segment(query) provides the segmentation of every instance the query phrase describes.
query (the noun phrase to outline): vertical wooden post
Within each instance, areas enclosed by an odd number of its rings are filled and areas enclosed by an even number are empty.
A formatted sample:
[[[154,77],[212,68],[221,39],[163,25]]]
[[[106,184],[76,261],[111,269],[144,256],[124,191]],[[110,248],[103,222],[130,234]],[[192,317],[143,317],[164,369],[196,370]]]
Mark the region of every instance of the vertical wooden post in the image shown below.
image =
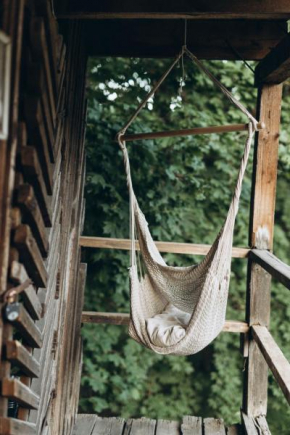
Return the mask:
[[[252,193],[249,240],[250,246],[259,249],[272,249],[273,243],[274,219],[276,190],[278,155],[279,134],[282,90],[282,85],[264,85],[259,89],[258,104],[258,118],[266,124],[266,128],[257,134],[255,144],[253,172]],[[255,342],[250,338],[249,347],[249,352],[245,374],[243,405],[244,411],[251,416],[266,415],[267,409],[268,368]],[[258,265],[249,260],[248,271],[247,294],[246,319],[250,325],[257,324],[269,326],[270,312],[270,294],[271,276]]]

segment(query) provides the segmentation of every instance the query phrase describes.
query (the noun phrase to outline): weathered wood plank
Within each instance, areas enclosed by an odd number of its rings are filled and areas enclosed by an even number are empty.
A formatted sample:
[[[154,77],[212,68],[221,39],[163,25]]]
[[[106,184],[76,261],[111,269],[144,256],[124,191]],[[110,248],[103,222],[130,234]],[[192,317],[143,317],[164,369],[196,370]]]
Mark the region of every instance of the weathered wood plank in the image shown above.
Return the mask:
[[[29,315],[21,303],[14,303],[12,304],[8,304],[5,309],[5,316],[8,321],[20,332],[24,341],[30,346],[35,348],[40,348],[42,344],[42,337],[40,331]]]
[[[82,312],[82,322],[85,323],[108,324],[121,325],[128,325],[130,320],[130,315],[127,313],[117,313],[95,312]],[[245,322],[235,321],[230,321],[226,321],[223,330],[224,332],[228,332],[243,333],[248,332],[249,328]]]
[[[203,127],[197,127],[189,129],[156,131],[145,133],[124,134],[120,138],[122,141],[129,142],[140,140],[154,139],[158,139],[170,137],[190,136],[195,135],[204,135],[204,134],[237,132],[241,131],[248,132],[248,124],[232,124],[228,125],[211,126]],[[258,122],[257,126],[258,130],[265,128],[264,124]],[[118,142],[117,138],[115,142]]]
[[[38,244],[40,250],[43,256],[46,257],[48,252],[48,244],[47,235],[45,230],[45,226],[38,203],[35,197],[33,187],[28,184],[22,184],[17,190],[17,196],[16,201],[22,211],[23,215],[23,223],[27,223],[30,227],[33,234]]]
[[[50,63],[52,72],[55,72],[57,68],[57,54],[56,56],[57,49],[56,44],[57,46],[58,32],[58,22],[53,14],[52,9],[46,0],[40,0],[35,4],[36,10],[36,14],[44,19],[45,32]]]
[[[3,435],[35,435],[37,434],[35,425],[31,423],[12,418],[10,418],[0,417],[0,433]]]
[[[35,148],[30,146],[26,146],[21,149],[21,162],[23,167],[24,173],[26,180],[32,184],[37,198],[39,203],[40,209],[46,226],[51,227],[51,212],[50,208],[51,204],[51,200],[47,193],[42,173]]]
[[[260,431],[260,434],[263,435],[271,435],[271,433],[267,423],[266,418],[265,416],[258,416],[256,419],[256,423]]]
[[[22,407],[26,407],[30,409],[37,409],[39,404],[39,397],[29,388],[17,379],[2,379],[2,395],[18,402]]]
[[[155,242],[157,247],[160,252],[183,254],[202,255],[206,255],[211,247],[211,245],[195,244],[186,243],[164,242]],[[129,250],[131,249],[131,241],[128,239],[122,239],[106,238],[98,237],[80,236],[80,246],[84,247],[112,249]],[[251,249],[234,247],[233,246],[232,255],[235,258],[246,258],[250,250]],[[136,249],[139,249],[139,245],[137,240],[136,245]]]
[[[289,54],[290,46],[290,39],[289,34],[282,39],[276,47],[272,49],[268,55],[256,66],[255,73],[255,84],[258,86],[263,83],[278,84],[282,83],[290,77],[290,58]]]
[[[164,420],[160,419],[162,420],[157,420],[156,430],[155,435],[180,435],[180,431],[179,430],[180,426],[179,422],[175,421]]]
[[[24,300],[24,304],[32,318],[35,320],[39,320],[42,317],[43,311],[41,303],[37,295],[35,290],[32,285],[28,286],[22,293],[22,295]],[[10,279],[15,283],[20,284],[24,282],[29,278],[24,266],[17,261],[12,261],[10,268]]]
[[[5,344],[5,356],[8,360],[14,364],[25,374],[30,377],[38,377],[40,372],[40,366],[38,362],[26,348],[17,340],[7,341]]]
[[[191,20],[206,19],[220,20],[235,19],[249,19],[270,20],[276,18],[287,20],[290,12],[288,0],[277,0],[274,6],[271,1],[267,0],[262,3],[257,0],[244,0],[242,4],[228,0],[221,2],[217,2],[213,0],[200,0],[193,3],[189,0],[183,0],[177,3],[158,3],[158,7],[153,1],[149,1],[139,4],[131,0],[121,4],[117,3],[111,4],[104,0],[93,3],[86,0],[81,3],[73,2],[57,2],[55,6],[58,18],[75,19],[139,19],[143,18],[158,19],[187,19]]]
[[[261,266],[269,273],[286,287],[290,290],[290,267],[270,252],[266,250],[254,249],[249,253],[250,258],[256,263],[257,263]]]
[[[15,232],[13,241],[14,245],[19,249],[20,255],[21,260],[24,264],[29,275],[37,287],[46,287],[48,277],[46,269],[40,252],[35,240],[32,235],[29,225],[22,224],[17,228]]]
[[[241,418],[243,427],[245,431],[245,435],[258,435],[258,432],[255,423],[254,418],[242,412],[241,413]]]
[[[78,414],[75,423],[73,430],[72,435],[91,435],[94,428],[97,420],[97,416],[93,414]]]
[[[86,40],[86,48],[89,55],[102,56],[145,57],[171,58],[177,55],[183,42],[184,24],[181,20],[129,20],[121,20],[91,21],[87,21],[84,29]],[[269,52],[285,35],[286,23],[279,22],[283,27],[277,26],[277,22],[245,21],[208,21],[204,20],[196,21],[187,21],[187,45],[199,59],[229,59],[237,60],[237,52],[245,59],[252,59],[259,60],[265,57]]]
[[[202,429],[203,431],[202,424],[202,419],[201,417],[189,416],[184,416],[181,428],[182,435],[202,435]]]
[[[268,330],[265,326],[253,325],[251,329],[253,337],[257,344],[267,363],[273,374],[285,397],[290,405],[290,364],[287,360],[283,353]]]
[[[261,249],[272,249],[273,243],[276,186],[281,105],[282,91],[282,85],[264,85],[259,91],[257,110],[258,114],[257,118],[266,124],[266,128],[259,132],[256,137],[254,153],[251,210],[249,232],[249,245]],[[258,349],[256,343],[250,340],[249,347],[249,355],[247,359],[244,380],[243,410],[246,414],[254,416],[267,414],[268,367]],[[259,324],[268,326],[270,317],[270,290],[271,276],[260,266],[250,259],[248,267],[246,318],[248,325]]]
[[[226,433],[224,423],[222,419],[206,418],[203,421],[204,431],[204,435],[226,435]]]
[[[4,293],[7,288],[7,273],[9,257],[10,223],[10,209],[12,200],[15,176],[15,166],[18,135],[19,105],[19,94],[21,70],[21,66],[23,42],[22,40],[23,34],[24,12],[24,0],[15,1],[11,0],[3,5],[1,3],[1,15],[3,19],[2,23],[3,29],[12,39],[11,78],[9,125],[9,135],[7,140],[1,140],[0,153],[0,294]]]
[[[52,195],[52,178],[54,157],[53,148],[49,135],[46,130],[44,123],[45,123],[45,117],[42,111],[41,101],[38,95],[26,95],[24,107],[25,107],[25,115],[28,132],[28,139],[31,145],[35,146],[38,154],[39,160],[42,170],[43,176],[48,194]]]
[[[54,107],[56,106],[55,101],[56,96],[56,92],[55,71],[51,67],[47,47],[47,42],[45,32],[44,20],[40,17],[34,17],[31,21],[30,33],[31,37],[32,45],[32,49],[35,60],[42,59],[44,66],[44,68],[49,97],[51,106]]]
[[[130,435],[155,435],[156,421],[157,420],[154,420],[142,417],[143,418],[137,419],[132,421],[131,432],[130,430]]]
[[[227,435],[242,435],[242,429],[240,424],[234,424],[236,425],[232,425],[227,428]]]
[[[96,420],[92,435],[108,435],[106,434],[114,435],[122,435],[125,422],[125,420],[121,418],[112,417],[110,418],[103,418],[97,417]]]
[[[253,178],[254,184],[253,199],[252,222],[250,230],[250,246],[254,247],[260,244],[260,248],[264,238],[264,245],[268,243],[267,249],[272,249],[273,243],[274,219],[276,196],[276,187],[280,123],[282,92],[282,85],[266,85],[259,90],[258,113],[261,122],[265,122],[266,128],[258,133],[255,146],[254,159],[254,169]]]

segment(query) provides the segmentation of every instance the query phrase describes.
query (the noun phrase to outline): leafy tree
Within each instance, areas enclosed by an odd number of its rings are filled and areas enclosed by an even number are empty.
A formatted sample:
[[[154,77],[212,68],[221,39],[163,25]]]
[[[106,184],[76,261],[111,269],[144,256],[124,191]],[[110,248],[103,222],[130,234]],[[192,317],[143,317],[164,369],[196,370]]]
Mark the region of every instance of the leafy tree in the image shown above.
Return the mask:
[[[83,327],[84,349],[84,362],[80,406],[82,412],[96,412],[102,415],[142,416],[177,419],[186,414],[222,417],[229,423],[238,421],[242,398],[242,382],[244,362],[239,350],[239,337],[234,334],[222,334],[203,351],[190,357],[162,356],[152,353],[129,338],[125,327],[87,325]],[[221,135],[217,134],[178,138],[167,138],[160,141],[150,140],[128,144],[134,187],[155,239],[211,244],[225,217],[235,184],[246,135],[242,132]],[[114,140],[115,135],[125,123],[129,116],[170,62],[162,59],[90,59],[88,73],[87,171],[85,235],[122,238],[128,238],[128,196],[121,152]],[[187,60],[185,64],[186,73],[185,82],[180,90],[182,70],[178,67],[174,70],[134,123],[130,131],[147,131],[231,123],[246,122],[244,116]],[[86,249],[85,256],[89,266],[85,302],[85,310],[129,312],[128,252],[120,251]],[[281,136],[275,237],[275,253],[285,261],[289,252],[290,225],[288,219],[290,207],[289,191],[289,129],[284,127]],[[252,73],[239,62],[206,62],[211,70],[254,114],[256,97]],[[287,290],[273,282],[272,289],[272,329],[275,337],[287,355],[290,342],[290,332],[287,326],[290,319],[290,296]],[[237,258],[233,262],[227,318],[243,320],[245,311],[246,261]],[[284,398],[270,377],[269,400],[269,421],[274,433],[286,434],[290,423],[290,415]],[[252,154],[243,186],[239,213],[235,228],[234,243],[238,246],[247,246],[252,158]],[[166,260],[172,265],[187,265],[201,260],[197,257],[166,254]],[[283,118],[290,106],[289,88],[286,84],[283,106]]]

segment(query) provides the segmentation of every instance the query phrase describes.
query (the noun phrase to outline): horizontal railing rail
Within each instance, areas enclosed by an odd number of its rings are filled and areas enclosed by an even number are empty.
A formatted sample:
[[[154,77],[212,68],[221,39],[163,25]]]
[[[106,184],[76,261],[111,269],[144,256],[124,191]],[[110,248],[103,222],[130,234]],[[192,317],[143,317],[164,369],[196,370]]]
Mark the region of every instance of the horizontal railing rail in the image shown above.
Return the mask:
[[[155,243],[160,252],[179,254],[202,255],[206,255],[212,245],[200,244],[183,243],[171,242],[164,242],[160,241]],[[127,250],[131,250],[131,241],[128,239],[106,238],[101,237],[97,237],[82,236],[80,239],[80,246],[84,247]],[[232,258],[246,258],[251,250],[248,248],[232,247]],[[136,245],[136,249],[139,249],[139,245],[137,241]]]
[[[82,322],[85,323],[103,324],[124,325],[129,325],[130,317],[129,313],[119,313],[97,312],[82,312]],[[224,323],[223,332],[245,333],[249,331],[249,327],[247,323],[239,321],[229,320]]]
[[[249,258],[253,260],[253,261],[261,266],[269,273],[286,287],[290,290],[290,267],[270,252],[266,250],[252,249],[249,254]]]

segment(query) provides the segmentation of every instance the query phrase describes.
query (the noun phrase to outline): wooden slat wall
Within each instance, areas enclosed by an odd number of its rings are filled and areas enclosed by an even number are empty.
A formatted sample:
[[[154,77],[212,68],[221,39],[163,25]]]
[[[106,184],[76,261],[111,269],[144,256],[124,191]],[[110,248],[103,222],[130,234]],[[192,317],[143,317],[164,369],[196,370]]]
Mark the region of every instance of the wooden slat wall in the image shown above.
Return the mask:
[[[64,29],[65,37],[59,34],[57,23],[51,12],[49,0],[4,2],[2,27],[14,37],[12,90],[11,133],[0,152],[9,151],[0,175],[0,213],[2,217],[0,231],[4,245],[0,252],[0,294],[30,278],[33,282],[16,298],[19,305],[3,304],[8,314],[17,311],[18,317],[12,321],[1,318],[1,337],[4,343],[0,374],[2,385],[0,392],[0,433],[70,434],[77,410],[81,369],[82,347],[80,333],[86,265],[80,263],[80,252],[79,239],[84,211],[83,195],[85,168],[84,141],[86,112],[85,89],[86,56],[82,40],[82,25],[73,21]],[[13,416],[8,413],[8,397],[19,404]],[[11,370],[14,366],[18,370],[16,379],[11,377]],[[3,202],[3,191],[9,201]],[[20,336],[15,337],[16,330]]]

